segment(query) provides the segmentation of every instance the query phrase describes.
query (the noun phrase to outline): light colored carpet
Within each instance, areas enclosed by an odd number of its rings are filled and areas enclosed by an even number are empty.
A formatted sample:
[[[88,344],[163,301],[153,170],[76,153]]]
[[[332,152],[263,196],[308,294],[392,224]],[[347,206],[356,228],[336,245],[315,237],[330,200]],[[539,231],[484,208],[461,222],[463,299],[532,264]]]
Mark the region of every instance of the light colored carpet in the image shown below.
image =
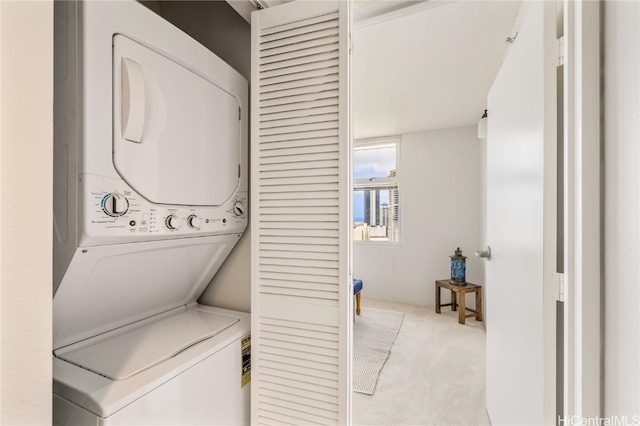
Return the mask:
[[[388,311],[368,309],[355,318],[353,330],[353,391],[370,395],[374,393],[379,374],[389,356],[391,349],[401,327],[404,316],[403,313]]]
[[[485,334],[484,323],[468,318],[465,325],[458,324],[456,312],[451,312],[449,307],[442,309],[442,314],[435,314],[433,307],[425,307],[363,299],[362,315],[371,309],[403,312],[405,316],[391,353],[379,376],[375,393],[371,395],[353,393],[353,425],[491,425],[486,411],[485,390]]]

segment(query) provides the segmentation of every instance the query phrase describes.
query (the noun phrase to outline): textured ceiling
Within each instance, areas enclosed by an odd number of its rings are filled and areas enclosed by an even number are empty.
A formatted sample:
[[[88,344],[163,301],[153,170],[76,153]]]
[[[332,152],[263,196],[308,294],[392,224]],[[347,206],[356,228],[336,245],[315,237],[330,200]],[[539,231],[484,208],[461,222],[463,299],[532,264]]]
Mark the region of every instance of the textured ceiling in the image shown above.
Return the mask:
[[[444,2],[434,7],[359,28],[354,33],[353,79],[354,101],[354,137],[359,138],[385,136],[435,129],[457,127],[476,123],[486,107],[486,97],[501,64],[507,47],[506,38],[511,37],[520,2],[516,1],[461,0],[452,2]]]

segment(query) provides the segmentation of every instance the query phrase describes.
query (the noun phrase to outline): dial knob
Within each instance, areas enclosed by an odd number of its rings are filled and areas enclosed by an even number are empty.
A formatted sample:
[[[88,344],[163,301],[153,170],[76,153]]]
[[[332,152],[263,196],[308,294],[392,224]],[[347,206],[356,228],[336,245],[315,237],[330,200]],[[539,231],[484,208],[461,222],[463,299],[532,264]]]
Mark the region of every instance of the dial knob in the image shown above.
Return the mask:
[[[202,220],[198,217],[195,215],[190,215],[187,220],[188,226],[195,229],[199,229],[202,222]]]
[[[128,211],[129,205],[127,198],[123,195],[117,192],[113,192],[105,196],[102,201],[102,207],[104,212],[110,216],[117,217],[124,215]]]
[[[233,205],[233,214],[236,216],[240,216],[244,213],[245,209],[245,208],[242,202],[240,201],[235,201]]]
[[[175,230],[179,229],[181,225],[181,219],[175,215],[170,215],[166,217],[165,222],[166,226],[170,229]]]

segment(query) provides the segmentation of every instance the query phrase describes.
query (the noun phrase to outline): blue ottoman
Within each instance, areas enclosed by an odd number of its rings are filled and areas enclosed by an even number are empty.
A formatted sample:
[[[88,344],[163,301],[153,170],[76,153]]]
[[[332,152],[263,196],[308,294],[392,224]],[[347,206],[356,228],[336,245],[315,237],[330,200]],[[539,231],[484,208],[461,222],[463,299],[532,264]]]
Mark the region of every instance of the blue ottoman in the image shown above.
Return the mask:
[[[363,286],[363,281],[358,279],[353,279],[353,286],[356,303],[356,314],[360,316],[360,309],[361,293]]]

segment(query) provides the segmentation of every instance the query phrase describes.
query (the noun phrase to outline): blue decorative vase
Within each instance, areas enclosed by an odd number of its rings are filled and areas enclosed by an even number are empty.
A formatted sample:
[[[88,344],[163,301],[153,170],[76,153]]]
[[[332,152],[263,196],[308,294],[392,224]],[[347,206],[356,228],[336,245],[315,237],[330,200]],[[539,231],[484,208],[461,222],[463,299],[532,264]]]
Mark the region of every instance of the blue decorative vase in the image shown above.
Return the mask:
[[[466,257],[462,255],[462,252],[459,247],[455,250],[454,255],[450,256],[451,260],[451,276],[450,283],[460,285],[466,285]]]

